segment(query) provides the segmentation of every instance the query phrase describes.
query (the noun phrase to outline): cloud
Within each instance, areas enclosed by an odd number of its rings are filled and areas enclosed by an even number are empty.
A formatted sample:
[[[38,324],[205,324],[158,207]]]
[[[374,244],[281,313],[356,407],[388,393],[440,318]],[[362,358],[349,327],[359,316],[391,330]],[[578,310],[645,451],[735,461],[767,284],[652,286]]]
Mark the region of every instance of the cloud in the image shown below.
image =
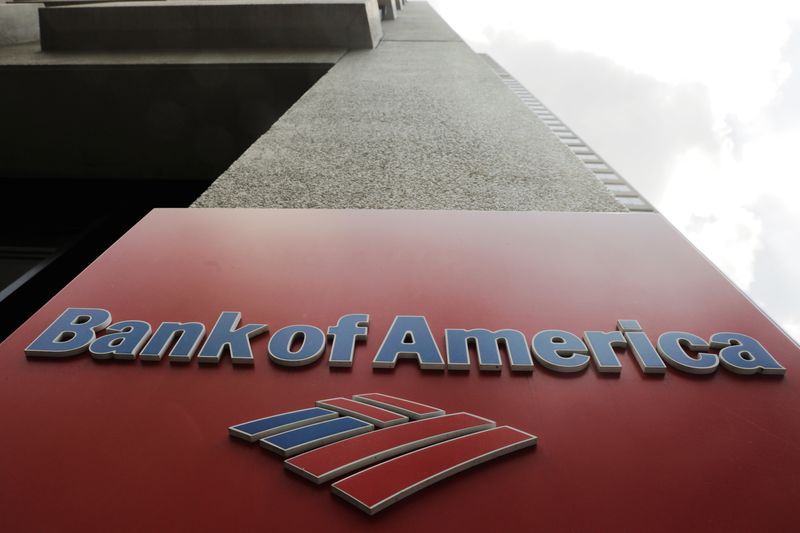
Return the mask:
[[[589,53],[563,50],[548,42],[528,42],[504,33],[482,48],[510,71],[530,90],[648,198],[658,204],[677,157],[691,149],[699,149],[715,155],[719,147],[714,130],[710,103],[705,87],[695,83],[666,83],[623,67],[610,60]]]
[[[767,0],[747,2],[676,0],[667,5],[627,0],[555,2],[503,0],[430,0],[433,5],[475,50],[491,54],[615,167],[685,235],[794,337],[800,340],[800,247],[796,245],[800,231],[800,186],[795,155],[800,134],[800,3],[795,0]]]
[[[750,293],[754,300],[769,310],[774,319],[785,327],[795,338],[800,339],[800,285],[797,280],[800,269],[800,246],[790,244],[797,242],[800,234],[800,213],[788,211],[784,203],[773,196],[760,199],[757,208],[765,227],[762,235],[763,245],[757,254],[754,266],[755,274]]]
[[[794,22],[791,26],[791,32],[782,51],[782,63],[788,72],[782,84],[777,91],[775,97],[766,108],[765,117],[774,128],[781,129],[790,128],[800,123],[800,23]]]
[[[800,24],[795,24],[771,70],[783,72],[782,82],[776,86],[770,98],[762,100],[759,106],[750,103],[727,111],[724,120],[725,127],[719,129],[720,151],[715,155],[700,151],[688,152],[678,157],[659,208],[683,233],[796,340],[800,340],[800,309],[795,303],[800,300],[800,248],[796,244],[800,235],[800,186],[796,164],[797,143],[800,138]]]

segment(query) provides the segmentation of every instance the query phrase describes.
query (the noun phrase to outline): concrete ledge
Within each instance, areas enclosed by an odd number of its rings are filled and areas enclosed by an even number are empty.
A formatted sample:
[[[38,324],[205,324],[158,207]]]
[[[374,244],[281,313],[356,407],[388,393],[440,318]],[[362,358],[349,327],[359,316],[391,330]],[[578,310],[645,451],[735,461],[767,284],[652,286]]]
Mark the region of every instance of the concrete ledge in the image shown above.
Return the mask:
[[[18,4],[0,3],[0,46],[4,46],[28,42],[34,42],[39,40],[39,25],[37,11],[41,4]]]
[[[54,53],[41,51],[37,42],[0,47],[0,72],[7,69],[36,68],[48,69],[142,66],[146,67],[178,65],[223,65],[232,67],[236,65],[292,65],[296,66],[321,65],[333,66],[346,52],[344,48],[262,49],[230,49],[209,51],[181,50],[135,51],[100,52],[92,51],[62,52]]]
[[[382,36],[379,7],[375,0],[202,0],[192,1],[103,3],[46,8],[39,11],[42,51],[85,50],[139,50],[304,47],[375,48]]]

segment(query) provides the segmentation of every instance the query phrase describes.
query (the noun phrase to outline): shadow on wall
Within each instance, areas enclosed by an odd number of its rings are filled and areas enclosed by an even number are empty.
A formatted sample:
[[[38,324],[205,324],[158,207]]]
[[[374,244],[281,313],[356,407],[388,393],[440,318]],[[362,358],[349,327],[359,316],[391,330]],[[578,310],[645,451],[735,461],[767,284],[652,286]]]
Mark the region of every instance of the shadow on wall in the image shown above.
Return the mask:
[[[186,207],[331,67],[327,65],[203,65],[0,68],[0,185],[5,202],[23,209],[0,214],[0,341],[9,334],[142,217],[154,207]]]
[[[0,133],[0,177],[9,178],[194,179],[211,181],[223,171],[329,69],[329,65],[262,66],[258,65],[204,65],[200,66],[161,66],[11,69],[0,70],[0,113],[4,123]]]

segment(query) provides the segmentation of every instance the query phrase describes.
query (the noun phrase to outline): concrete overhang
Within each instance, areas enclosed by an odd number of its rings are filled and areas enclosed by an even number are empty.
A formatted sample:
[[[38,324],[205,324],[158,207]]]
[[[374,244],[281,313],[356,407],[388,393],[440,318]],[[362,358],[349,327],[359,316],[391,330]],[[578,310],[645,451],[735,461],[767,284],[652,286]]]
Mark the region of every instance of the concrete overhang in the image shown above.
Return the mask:
[[[30,3],[26,4],[22,4],[2,3],[0,0],[0,46],[5,46],[19,43],[39,41],[39,29],[37,13],[38,8],[41,4]]]
[[[53,53],[41,51],[38,44],[34,42],[0,47],[0,70],[27,68],[53,68],[62,69],[70,67],[102,68],[108,67],[186,65],[258,65],[267,66],[292,65],[296,66],[311,65],[325,65],[329,68],[342,58],[347,50],[343,48],[292,48],[196,50],[94,51],[70,51]]]
[[[145,1],[80,4],[44,8],[39,11],[42,51],[95,50],[229,49],[233,48],[322,47],[357,49],[375,48],[382,36],[381,13],[376,0],[171,0],[162,2]]]

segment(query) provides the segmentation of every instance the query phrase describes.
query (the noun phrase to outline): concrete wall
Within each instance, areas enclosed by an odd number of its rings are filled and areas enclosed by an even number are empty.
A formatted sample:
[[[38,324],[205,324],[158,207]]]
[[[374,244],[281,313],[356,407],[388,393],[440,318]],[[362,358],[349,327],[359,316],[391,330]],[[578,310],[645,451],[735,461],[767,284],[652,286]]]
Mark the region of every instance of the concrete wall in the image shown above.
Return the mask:
[[[408,3],[397,21],[383,21],[384,39],[374,51],[350,51],[240,158],[193,204],[197,207],[372,208],[597,211],[626,211],[563,144],[512,94],[490,67],[457,36],[426,3]]]

